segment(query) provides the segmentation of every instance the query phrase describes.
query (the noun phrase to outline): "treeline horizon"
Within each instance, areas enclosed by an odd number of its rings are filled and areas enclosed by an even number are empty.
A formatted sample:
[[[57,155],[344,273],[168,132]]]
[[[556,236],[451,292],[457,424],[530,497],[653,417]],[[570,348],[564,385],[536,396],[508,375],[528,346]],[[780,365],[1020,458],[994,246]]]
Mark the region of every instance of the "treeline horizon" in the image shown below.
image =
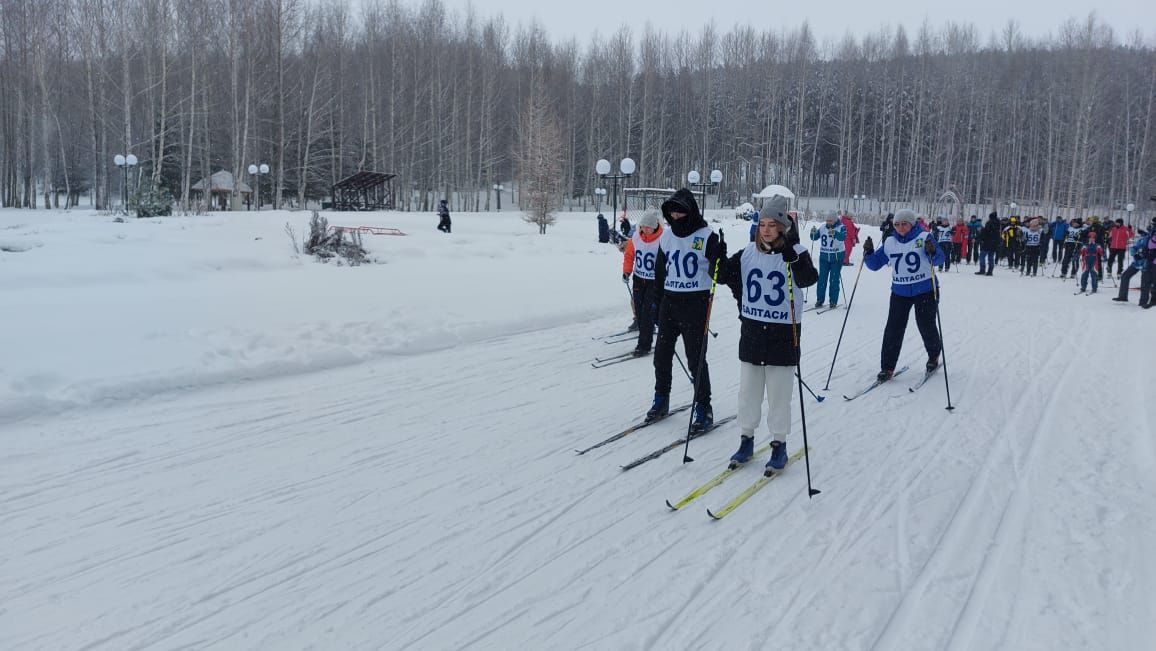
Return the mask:
[[[594,172],[595,160],[632,157],[638,165],[631,186],[682,188],[687,171],[721,169],[723,201],[734,204],[771,182],[789,186],[800,196],[868,197],[887,201],[932,200],[950,189],[968,203],[1036,202],[1057,209],[1143,207],[1156,189],[1153,120],[1156,98],[1156,52],[1137,31],[1125,41],[1093,15],[1062,22],[1053,36],[1029,39],[1011,23],[984,42],[973,24],[925,25],[912,34],[897,26],[819,44],[807,25],[774,31],[738,26],[724,32],[709,24],[692,34],[623,27],[606,37],[552,41],[538,24],[512,26],[502,17],[449,11],[437,0],[410,5],[392,1],[217,0],[0,0],[0,202],[6,207],[66,207],[89,195],[100,210],[120,203],[121,173],[112,162],[117,153],[139,157],[130,187],[162,186],[190,210],[192,185],[220,169],[247,180],[249,164],[266,163],[272,171],[261,181],[265,204],[296,206],[329,197],[330,185],[359,169],[394,173],[397,208],[430,210],[440,197],[452,198],[457,209],[489,209],[493,185],[532,179],[524,153],[541,128],[557,146],[557,160],[536,163],[560,174],[550,190],[568,198],[589,197],[603,183]]]

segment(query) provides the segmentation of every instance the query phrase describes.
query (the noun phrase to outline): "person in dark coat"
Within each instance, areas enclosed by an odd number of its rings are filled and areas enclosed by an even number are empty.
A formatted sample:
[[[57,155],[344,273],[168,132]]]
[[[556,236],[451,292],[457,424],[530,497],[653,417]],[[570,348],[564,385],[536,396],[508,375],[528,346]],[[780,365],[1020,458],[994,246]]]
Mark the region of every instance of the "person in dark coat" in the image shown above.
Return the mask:
[[[610,239],[610,230],[608,222],[602,213],[597,214],[598,230],[598,243],[609,243]]]
[[[975,274],[991,276],[996,264],[996,258],[1001,242],[1002,236],[1001,232],[1002,226],[996,212],[991,212],[979,234],[980,256],[979,261],[980,269]]]
[[[709,368],[705,360],[707,325],[712,297],[713,275],[718,261],[726,256],[726,244],[706,223],[691,191],[683,187],[661,205],[662,213],[669,227],[662,236],[655,264],[655,284],[659,294],[658,331],[654,349],[655,397],[646,417],[649,422],[668,415],[675,341],[682,336],[687,365],[693,376],[696,389],[692,420],[692,431],[705,431],[713,425]]]
[[[754,434],[762,419],[763,396],[767,398],[767,427],[772,437],[771,458],[767,465],[770,470],[782,470],[787,461],[786,438],[791,429],[791,403],[794,372],[799,359],[799,346],[804,299],[801,289],[815,284],[819,277],[807,249],[799,243],[790,244],[786,236],[792,224],[787,215],[789,204],[784,197],[771,197],[763,201],[756,239],[724,262],[718,281],[729,286],[739,306],[740,332],[739,350],[740,374],[738,417],[741,433],[739,450],[731,458],[732,466],[744,464],[754,456]]]
[[[447,202],[445,199],[439,201],[437,210],[439,217],[438,230],[444,233],[450,233],[452,224]]]

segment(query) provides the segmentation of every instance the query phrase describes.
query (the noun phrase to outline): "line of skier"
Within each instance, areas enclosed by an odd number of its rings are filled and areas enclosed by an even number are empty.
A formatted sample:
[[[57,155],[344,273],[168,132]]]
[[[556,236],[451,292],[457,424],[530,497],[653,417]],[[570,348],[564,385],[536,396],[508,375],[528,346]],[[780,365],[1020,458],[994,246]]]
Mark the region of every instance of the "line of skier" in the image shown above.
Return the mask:
[[[739,345],[740,379],[737,420],[740,426],[740,445],[731,462],[746,463],[754,453],[754,433],[762,421],[764,397],[767,405],[766,426],[772,438],[768,471],[780,470],[787,464],[786,439],[791,429],[792,378],[799,373],[804,298],[800,290],[819,283],[817,303],[839,304],[839,270],[850,260],[846,250],[847,228],[832,216],[809,232],[810,239],[820,245],[820,263],[817,270],[807,248],[800,242],[797,218],[781,195],[763,199],[749,243],[728,258],[727,242],[707,225],[692,193],[684,187],[663,203],[660,211],[668,227],[662,227],[656,211],[644,214],[624,253],[623,281],[632,283],[633,305],[640,324],[636,357],[650,354],[653,346],[655,376],[654,397],[646,416],[647,422],[668,416],[676,341],[681,337],[694,392],[690,432],[705,432],[714,424],[709,366],[706,359],[711,308],[717,284],[728,286],[738,305],[741,324]],[[873,271],[888,267],[892,274],[891,305],[884,333],[877,381],[885,382],[893,376],[910,313],[913,309],[928,355],[926,368],[929,373],[939,367],[942,342],[936,322],[938,294],[933,267],[944,264],[947,254],[931,233],[917,225],[915,212],[903,209],[891,218],[893,230],[876,249],[870,238],[863,245],[864,265]],[[657,322],[657,336],[652,335],[651,317]]]

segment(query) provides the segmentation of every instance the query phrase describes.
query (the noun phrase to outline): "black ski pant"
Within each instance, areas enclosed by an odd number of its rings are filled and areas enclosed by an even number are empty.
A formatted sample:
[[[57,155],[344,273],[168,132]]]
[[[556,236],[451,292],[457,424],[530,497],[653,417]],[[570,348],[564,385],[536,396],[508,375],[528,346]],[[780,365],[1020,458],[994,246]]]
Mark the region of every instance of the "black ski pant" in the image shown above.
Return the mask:
[[[942,346],[936,323],[937,302],[933,291],[911,297],[902,296],[892,293],[890,301],[890,308],[883,338],[881,357],[881,369],[895,370],[900,353],[911,310],[914,306],[916,322],[929,357],[939,357]]]
[[[1125,253],[1125,249],[1119,249],[1111,248],[1109,252],[1106,268],[1109,273],[1111,272],[1113,261],[1116,261],[1117,275],[1123,272]]]
[[[1023,258],[1023,273],[1026,275],[1036,275],[1038,271],[1038,266],[1040,259],[1039,250],[1039,246],[1027,246],[1025,249],[1025,254]]]
[[[1141,271],[1135,267],[1130,265],[1123,273],[1120,278],[1119,285],[1118,299],[1127,301],[1132,277]]]
[[[648,351],[652,349],[654,334],[654,327],[657,315],[657,292],[656,281],[643,279],[633,275],[632,297],[635,317],[639,327],[639,335],[637,345],[638,350]]]
[[[1153,281],[1156,280],[1156,273],[1153,273],[1153,262],[1149,261],[1147,268],[1144,269],[1141,275],[1141,279],[1139,305],[1143,307],[1156,300],[1156,296],[1153,296]]]
[[[682,336],[686,365],[697,382],[696,402],[701,405],[710,405],[711,389],[708,363],[704,360],[707,344],[706,323],[710,294],[706,292],[682,293],[666,292],[659,306],[658,319],[658,332],[654,350],[655,394],[670,395],[672,381],[672,367],[676,340]],[[701,380],[696,375],[700,357],[703,361]]]
[[[944,264],[943,268],[945,271],[950,269],[954,254],[954,243],[949,241],[942,241],[937,244],[944,252]]]
[[[968,242],[968,263],[974,263],[978,261],[980,256],[980,247],[978,238],[971,238]]]
[[[1052,240],[1052,253],[1051,257],[1054,264],[1060,262],[1062,256],[1063,242],[1060,240]]]
[[[1065,242],[1063,248],[1063,257],[1061,269],[1061,276],[1067,276],[1069,267],[1071,265],[1073,278],[1078,272],[1078,263],[1074,258],[1076,246],[1076,242]]]

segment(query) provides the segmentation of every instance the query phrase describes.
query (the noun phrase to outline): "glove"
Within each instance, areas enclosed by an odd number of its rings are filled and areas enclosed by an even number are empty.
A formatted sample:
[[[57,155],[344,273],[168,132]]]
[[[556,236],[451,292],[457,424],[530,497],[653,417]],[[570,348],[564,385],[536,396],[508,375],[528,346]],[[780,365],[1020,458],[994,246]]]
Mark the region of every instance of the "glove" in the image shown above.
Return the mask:
[[[789,245],[783,250],[782,255],[784,260],[787,264],[791,264],[799,260],[799,254],[792,245]]]
[[[863,251],[864,255],[872,255],[875,250],[874,243],[869,235],[863,244]]]
[[[934,257],[936,250],[936,245],[933,240],[927,239],[924,244],[924,250],[926,254],[930,257]]]
[[[724,240],[720,236],[715,243],[712,245],[709,239],[706,247],[705,254],[706,257],[711,260],[716,260],[720,258],[725,258],[727,254],[727,246]]]
[[[630,274],[624,272],[622,275],[622,282],[624,283],[628,283],[630,278]]]

